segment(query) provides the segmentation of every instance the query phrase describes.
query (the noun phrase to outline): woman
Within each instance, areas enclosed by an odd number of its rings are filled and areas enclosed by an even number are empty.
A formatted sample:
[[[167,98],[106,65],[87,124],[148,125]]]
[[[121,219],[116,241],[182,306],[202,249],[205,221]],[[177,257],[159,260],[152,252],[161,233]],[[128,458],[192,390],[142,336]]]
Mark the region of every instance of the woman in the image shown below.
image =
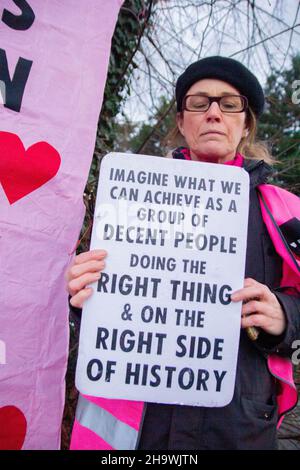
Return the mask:
[[[272,161],[265,148],[255,143],[256,120],[261,115],[264,105],[264,93],[256,77],[240,63],[232,59],[217,56],[200,60],[189,66],[179,78],[176,85],[177,115],[177,126],[187,145],[173,151],[173,158],[242,166],[250,175],[250,202],[245,277],[244,287],[231,295],[232,302],[242,301],[241,332],[234,397],[230,404],[221,408],[210,408],[150,403],[142,407],[142,415],[137,419],[138,429],[135,446],[140,449],[273,449],[277,448],[276,439],[277,408],[276,399],[276,381],[267,368],[267,357],[288,357],[291,353],[292,342],[300,336],[300,300],[297,292],[285,293],[283,287],[279,288],[283,275],[283,259],[276,251],[263,219],[257,188],[265,183],[273,171],[267,163]],[[78,315],[83,303],[93,291],[85,286],[99,278],[104,267],[105,251],[94,250],[76,256],[75,261],[66,274],[71,307]],[[87,422],[77,418],[74,441],[79,442],[79,437],[86,427],[98,434]],[[96,446],[86,448],[118,448],[113,436],[106,438],[102,437]],[[108,447],[101,447],[101,439],[109,443]],[[80,415],[84,414],[84,407],[80,404]],[[98,402],[98,407],[107,406]]]

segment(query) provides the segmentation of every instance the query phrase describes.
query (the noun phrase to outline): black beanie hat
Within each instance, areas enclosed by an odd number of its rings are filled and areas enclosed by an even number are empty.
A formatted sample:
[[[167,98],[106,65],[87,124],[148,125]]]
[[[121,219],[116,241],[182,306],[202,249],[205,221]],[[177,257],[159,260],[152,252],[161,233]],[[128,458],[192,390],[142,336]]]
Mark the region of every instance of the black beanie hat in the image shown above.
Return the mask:
[[[228,83],[235,87],[241,94],[247,97],[249,105],[253,111],[257,118],[262,114],[264,107],[264,92],[257,78],[241,63],[231,58],[217,56],[208,57],[192,63],[178,79],[176,85],[176,92],[177,110],[179,113],[182,109],[182,102],[184,97],[191,86],[196,82],[205,78],[214,78],[219,79]]]

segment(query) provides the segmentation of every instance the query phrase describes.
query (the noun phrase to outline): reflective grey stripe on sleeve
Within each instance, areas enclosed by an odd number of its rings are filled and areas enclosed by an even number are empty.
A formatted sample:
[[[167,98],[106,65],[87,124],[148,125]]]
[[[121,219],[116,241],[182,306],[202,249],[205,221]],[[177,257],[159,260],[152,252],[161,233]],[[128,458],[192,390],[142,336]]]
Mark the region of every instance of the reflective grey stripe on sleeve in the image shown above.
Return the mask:
[[[82,425],[95,433],[110,445],[113,449],[120,450],[134,450],[135,448],[138,435],[138,431],[116,418],[110,413],[92,402],[88,401],[85,397],[79,395],[76,412],[76,420]]]

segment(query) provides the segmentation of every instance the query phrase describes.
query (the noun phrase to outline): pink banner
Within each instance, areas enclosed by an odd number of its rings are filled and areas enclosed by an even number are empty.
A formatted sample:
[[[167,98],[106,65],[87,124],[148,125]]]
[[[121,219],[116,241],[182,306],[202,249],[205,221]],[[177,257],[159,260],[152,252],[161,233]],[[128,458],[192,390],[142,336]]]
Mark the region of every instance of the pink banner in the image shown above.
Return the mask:
[[[85,211],[82,199],[94,149],[96,129],[105,83],[112,35],[122,0],[62,0],[0,0],[0,103],[1,122],[0,127],[0,365],[0,448],[55,449],[60,448],[60,429],[64,404],[65,378],[68,350],[68,308],[64,274],[80,232]]]

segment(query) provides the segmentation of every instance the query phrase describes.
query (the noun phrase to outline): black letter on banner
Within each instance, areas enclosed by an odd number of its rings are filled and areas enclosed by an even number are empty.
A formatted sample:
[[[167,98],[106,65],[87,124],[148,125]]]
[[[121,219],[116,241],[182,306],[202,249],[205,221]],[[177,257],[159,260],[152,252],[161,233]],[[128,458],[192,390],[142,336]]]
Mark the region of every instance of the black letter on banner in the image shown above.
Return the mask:
[[[19,30],[23,31],[29,29],[32,25],[35,19],[35,15],[32,9],[29,5],[26,0],[13,0],[16,5],[21,9],[22,13],[21,15],[16,15],[12,13],[5,9],[3,10],[2,20],[6,25],[15,30]]]
[[[7,59],[5,50],[0,49],[0,81],[3,81],[5,85],[5,101],[4,106],[14,111],[19,112],[21,108],[22,100],[25,88],[31,68],[33,62],[20,57],[16,66],[13,78],[11,81],[10,77],[8,67]]]
[[[97,359],[91,359],[88,364],[87,367],[87,375],[90,381],[97,381],[101,378],[103,371],[103,366],[101,361]],[[98,369],[97,373],[95,376],[92,372],[92,369],[95,364]]]

